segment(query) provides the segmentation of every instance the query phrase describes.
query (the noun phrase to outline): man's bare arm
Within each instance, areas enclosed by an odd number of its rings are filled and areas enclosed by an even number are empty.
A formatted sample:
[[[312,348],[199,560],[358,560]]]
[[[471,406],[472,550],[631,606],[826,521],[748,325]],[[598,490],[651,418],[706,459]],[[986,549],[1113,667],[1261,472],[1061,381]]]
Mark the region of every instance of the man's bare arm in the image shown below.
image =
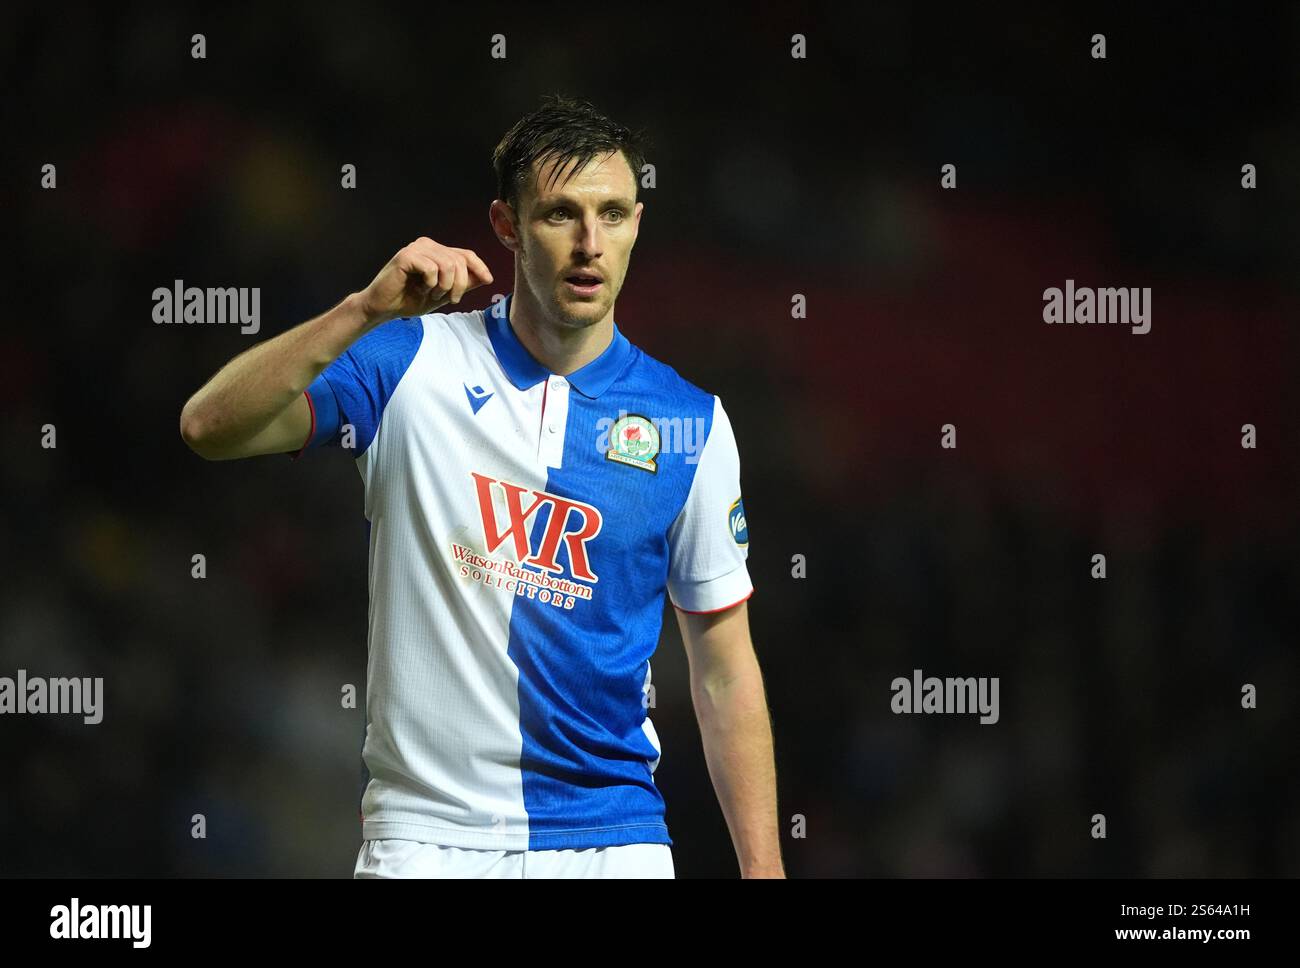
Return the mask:
[[[188,401],[181,414],[181,435],[197,454],[209,460],[222,460],[298,450],[303,445],[310,430],[311,415],[303,390],[336,358],[368,329],[354,293],[329,311],[278,336],[254,346],[229,362]]]
[[[423,237],[398,252],[363,291],[351,294],[329,311],[238,355],[213,376],[182,408],[180,433],[191,449],[208,460],[221,460],[295,451],[302,447],[311,428],[311,412],[303,393],[316,377],[361,336],[388,319],[427,313],[447,303],[458,303],[466,291],[494,281],[484,262],[470,250],[447,247]]]
[[[675,609],[688,657],[692,696],[701,731],[707,766],[735,847],[743,878],[784,877],[779,840],[774,755],[770,720],[761,674],[750,637],[746,602],[717,613],[698,614]]]

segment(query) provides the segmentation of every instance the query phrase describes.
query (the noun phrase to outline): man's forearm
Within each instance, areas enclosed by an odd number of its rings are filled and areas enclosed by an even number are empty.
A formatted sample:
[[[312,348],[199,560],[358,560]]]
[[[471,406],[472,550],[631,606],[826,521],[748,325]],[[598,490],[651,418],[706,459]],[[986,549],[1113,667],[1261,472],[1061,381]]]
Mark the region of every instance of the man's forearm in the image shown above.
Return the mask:
[[[290,405],[322,371],[375,323],[364,315],[357,294],[350,295],[330,310],[240,354],[219,370],[186,404],[182,418],[187,438],[204,440],[215,449],[250,439]]]
[[[753,655],[724,672],[714,671],[709,678],[692,684],[692,692],[708,768],[734,844],[743,877],[784,877],[778,834],[775,771],[771,726],[760,669]]]

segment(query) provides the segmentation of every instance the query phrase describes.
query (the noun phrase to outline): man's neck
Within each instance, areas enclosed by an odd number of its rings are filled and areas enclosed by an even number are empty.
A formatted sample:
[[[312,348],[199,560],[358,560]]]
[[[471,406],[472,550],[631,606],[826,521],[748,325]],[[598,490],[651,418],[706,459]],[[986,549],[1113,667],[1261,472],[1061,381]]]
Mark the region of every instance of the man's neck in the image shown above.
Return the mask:
[[[545,316],[540,306],[527,289],[517,283],[510,301],[508,321],[515,335],[532,356],[552,373],[567,376],[599,357],[611,345],[613,338],[613,309],[597,323],[585,327],[573,328],[558,325]]]

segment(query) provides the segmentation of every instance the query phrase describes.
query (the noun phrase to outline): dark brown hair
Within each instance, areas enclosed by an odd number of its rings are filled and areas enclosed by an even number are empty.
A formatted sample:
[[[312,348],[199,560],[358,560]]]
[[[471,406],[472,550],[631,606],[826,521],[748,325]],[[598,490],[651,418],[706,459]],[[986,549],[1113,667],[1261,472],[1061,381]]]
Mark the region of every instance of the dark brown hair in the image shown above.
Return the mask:
[[[517,209],[524,180],[532,177],[532,163],[553,156],[558,160],[552,180],[575,158],[574,172],[582,169],[593,157],[613,151],[622,151],[638,186],[645,159],[645,140],[643,134],[612,121],[587,101],[556,94],[543,95],[541,106],[519,120],[504,136],[494,151],[492,159],[498,182],[498,197]]]

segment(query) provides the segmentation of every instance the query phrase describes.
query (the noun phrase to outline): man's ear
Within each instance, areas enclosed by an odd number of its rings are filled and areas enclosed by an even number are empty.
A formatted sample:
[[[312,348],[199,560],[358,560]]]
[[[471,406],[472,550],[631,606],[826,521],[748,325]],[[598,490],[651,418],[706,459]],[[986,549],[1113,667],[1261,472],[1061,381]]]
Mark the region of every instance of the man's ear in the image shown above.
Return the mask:
[[[489,219],[494,231],[502,245],[514,253],[520,249],[520,241],[518,237],[518,222],[514,209],[506,202],[500,199],[496,199],[490,204]]]

